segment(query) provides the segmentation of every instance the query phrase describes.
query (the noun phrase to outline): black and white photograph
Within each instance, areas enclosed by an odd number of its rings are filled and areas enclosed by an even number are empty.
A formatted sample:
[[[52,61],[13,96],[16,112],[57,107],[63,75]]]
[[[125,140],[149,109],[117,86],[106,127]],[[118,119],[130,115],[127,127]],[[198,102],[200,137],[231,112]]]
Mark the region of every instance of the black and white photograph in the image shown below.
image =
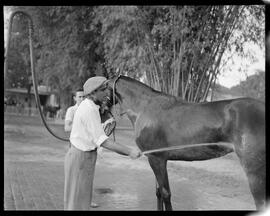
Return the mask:
[[[4,156],[4,211],[179,211],[241,211],[254,215],[261,215],[268,209],[269,201],[266,189],[265,94],[265,71],[270,65],[270,32],[266,25],[266,15],[269,10],[267,0],[259,4],[245,5],[138,5],[44,6],[3,6],[4,32]]]

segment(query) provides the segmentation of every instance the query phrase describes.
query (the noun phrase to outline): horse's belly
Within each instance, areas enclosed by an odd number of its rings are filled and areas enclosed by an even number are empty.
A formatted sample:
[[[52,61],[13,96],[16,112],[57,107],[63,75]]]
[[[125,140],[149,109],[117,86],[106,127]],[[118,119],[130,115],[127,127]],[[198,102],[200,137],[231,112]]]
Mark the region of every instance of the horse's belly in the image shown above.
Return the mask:
[[[217,158],[225,155],[234,151],[234,148],[230,145],[220,145],[216,144],[218,145],[201,146],[195,147],[191,147],[179,150],[175,150],[167,153],[167,159],[170,160],[175,160],[192,161],[205,160]]]

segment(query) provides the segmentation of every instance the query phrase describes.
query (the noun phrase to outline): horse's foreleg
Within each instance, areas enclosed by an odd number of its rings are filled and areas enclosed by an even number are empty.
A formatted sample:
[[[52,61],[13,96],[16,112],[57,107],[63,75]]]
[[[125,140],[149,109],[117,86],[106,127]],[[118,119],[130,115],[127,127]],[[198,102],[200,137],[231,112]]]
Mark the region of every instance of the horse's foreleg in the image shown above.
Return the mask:
[[[150,165],[156,177],[156,178],[158,185],[158,189],[156,190],[157,200],[157,204],[158,210],[163,210],[163,203],[164,201],[166,211],[167,210],[172,210],[171,200],[170,202],[171,195],[168,178],[167,169],[166,164],[167,166],[167,161],[161,158],[160,158],[153,156],[149,156],[148,159]]]

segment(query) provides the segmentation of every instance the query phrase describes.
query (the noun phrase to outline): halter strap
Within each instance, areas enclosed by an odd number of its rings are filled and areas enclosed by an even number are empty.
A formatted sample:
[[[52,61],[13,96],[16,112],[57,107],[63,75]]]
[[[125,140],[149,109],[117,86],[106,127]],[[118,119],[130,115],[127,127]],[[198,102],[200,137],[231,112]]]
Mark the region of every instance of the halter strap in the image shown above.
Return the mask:
[[[115,93],[115,87],[116,83],[120,77],[121,75],[120,73],[114,81],[113,84],[113,114],[114,112],[113,116],[116,116],[115,105],[116,104],[115,101],[116,94]],[[113,134],[114,142],[116,140],[115,137],[115,130],[113,130]]]
[[[115,91],[115,87],[116,83],[121,76],[121,75],[120,73],[114,81],[113,84],[113,106],[114,114],[116,114],[115,111],[115,100],[116,96]]]

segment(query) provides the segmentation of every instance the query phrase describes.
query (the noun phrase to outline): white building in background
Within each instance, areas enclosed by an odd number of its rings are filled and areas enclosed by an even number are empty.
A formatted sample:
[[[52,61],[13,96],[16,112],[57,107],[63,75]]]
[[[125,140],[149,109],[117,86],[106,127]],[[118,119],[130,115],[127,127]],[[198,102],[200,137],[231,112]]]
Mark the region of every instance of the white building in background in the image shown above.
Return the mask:
[[[26,88],[8,88],[6,89],[5,90],[5,104],[6,106],[5,111],[8,112],[17,113],[18,109],[15,108],[18,107],[20,112],[23,113],[28,113],[29,109],[30,109],[32,114],[38,114],[38,109],[36,104],[34,91],[32,87],[30,91],[30,96],[29,96]],[[59,98],[56,93],[52,91],[49,87],[45,86],[38,86],[38,91],[40,102],[42,108],[45,106],[54,108],[59,107]]]
[[[54,107],[58,107],[59,105],[59,97],[57,97],[56,93],[52,91],[50,87],[44,85],[40,85],[39,87],[38,85],[38,91],[39,95],[47,95],[47,98],[45,100],[45,105],[51,106]],[[30,90],[33,91],[33,88]]]

